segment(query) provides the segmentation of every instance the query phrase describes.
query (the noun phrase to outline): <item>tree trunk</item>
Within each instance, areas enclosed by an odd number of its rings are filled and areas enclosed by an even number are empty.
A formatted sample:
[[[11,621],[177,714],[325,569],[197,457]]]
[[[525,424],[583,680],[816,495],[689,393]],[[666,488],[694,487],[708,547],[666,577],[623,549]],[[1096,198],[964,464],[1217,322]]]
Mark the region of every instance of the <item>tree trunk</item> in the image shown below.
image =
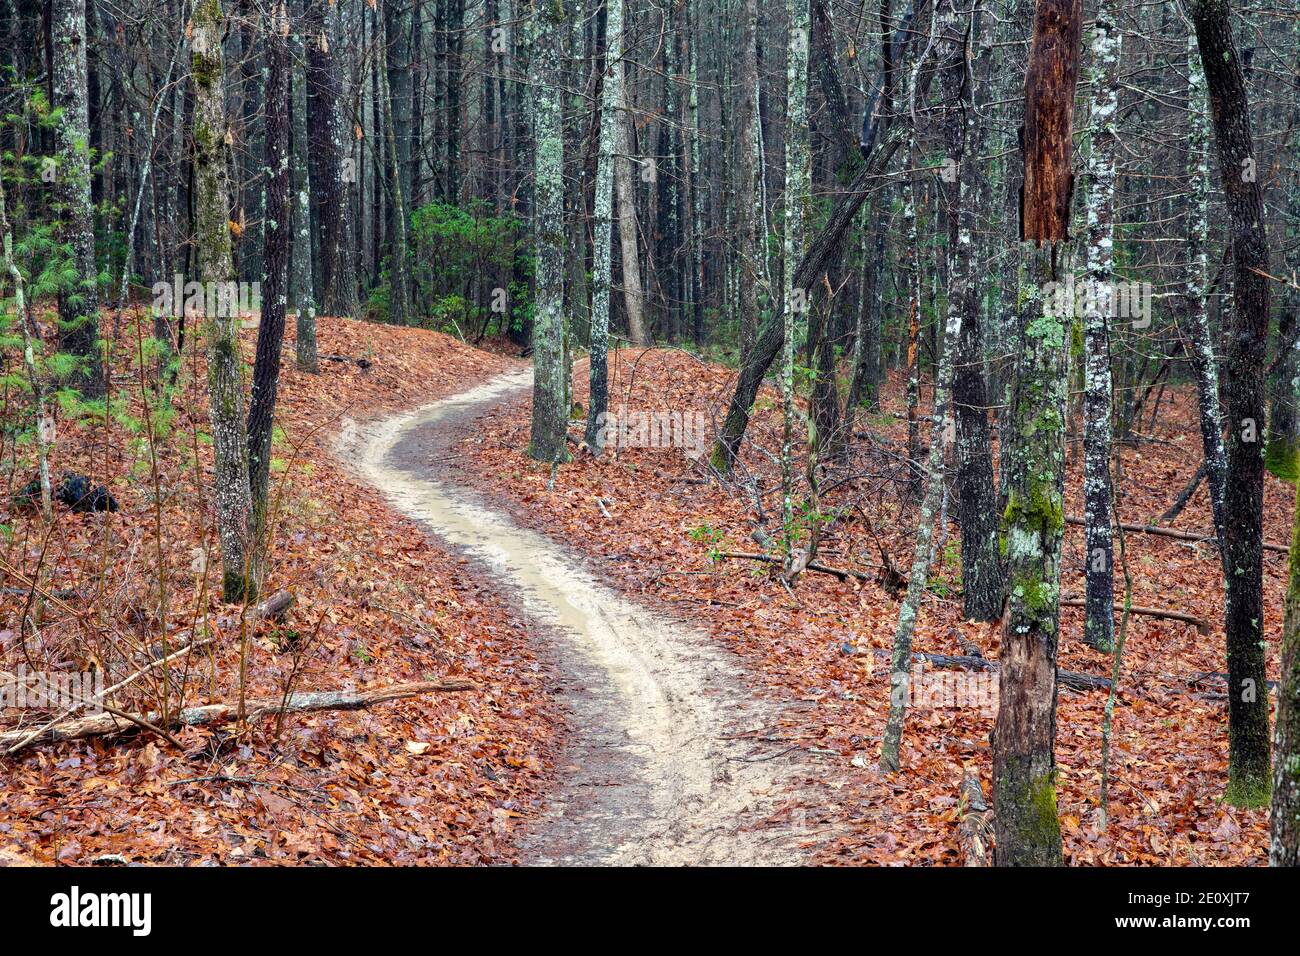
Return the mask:
[[[960,524],[964,615],[969,619],[984,622],[996,620],[1002,609],[1003,579],[996,532],[998,516],[984,365],[984,340],[977,280],[975,237],[977,229],[978,159],[968,155],[976,141],[977,122],[972,85],[967,74],[967,38],[975,36],[980,7],[977,1],[969,19],[970,31],[965,32],[959,17],[952,16],[947,26],[941,51],[942,83],[947,110],[945,122],[951,183],[945,189],[949,197],[949,309],[957,311],[960,330],[952,393],[957,425],[956,443],[958,510]]]
[[[310,170],[314,201],[320,224],[320,274],[318,278],[318,296],[324,314],[334,316],[355,316],[358,310],[356,265],[352,237],[352,203],[358,167],[351,155],[350,132],[343,111],[340,55],[331,52],[334,34],[330,20],[336,13],[327,3],[308,0],[308,71],[310,136],[316,163]]]
[[[85,0],[52,0],[50,9],[53,56],[51,66],[54,108],[60,111],[55,130],[55,141],[59,164],[55,180],[55,201],[60,208],[62,240],[71,248],[75,284],[59,293],[59,349],[76,357],[79,365],[70,379],[88,398],[104,395],[105,379],[98,327],[99,300],[91,192],[87,54],[88,37]]]
[[[240,318],[232,302],[219,302],[206,318],[209,399],[215,461],[213,490],[223,565],[222,594],[229,603],[253,598],[255,591],[249,579],[248,555],[251,502],[241,360],[238,337]],[[191,71],[195,92],[194,115],[195,166],[195,253],[200,278],[207,288],[209,303],[217,298],[216,287],[226,288],[234,279],[229,220],[229,143],[224,100],[225,68],[221,42],[227,21],[219,0],[207,0],[195,9],[191,42]]]
[[[1066,357],[1070,316],[1045,297],[1031,311],[1022,336],[1011,415],[1011,440],[1006,455],[1008,501],[1001,522],[1009,591],[1003,617],[998,711],[992,736],[997,863],[1002,866],[1061,865],[1062,843],[1056,809],[1056,679],[1060,605],[1060,567],[1064,522],[1065,421],[1067,392]],[[1022,196],[1022,222],[1025,239],[1054,243],[1067,238],[1070,197],[1072,191],[1071,136],[1082,21],[1080,0],[1037,0],[1025,91],[1025,184]],[[1050,271],[1046,251],[1036,254],[1039,284],[1055,280],[1056,249],[1053,244]]]
[[[1236,806],[1266,805],[1271,784],[1262,589],[1262,507],[1264,466],[1260,429],[1265,417],[1264,375],[1269,323],[1269,286],[1267,278],[1269,259],[1263,216],[1263,193],[1258,179],[1245,81],[1235,44],[1227,0],[1195,0],[1190,6],[1207,83],[1233,251],[1233,307],[1228,325],[1227,408],[1229,435],[1224,505],[1224,558],[1232,573],[1226,574],[1225,619],[1229,681],[1229,780],[1226,798]]]
[[[291,101],[292,121],[292,182],[291,215],[293,238],[290,279],[290,293],[296,313],[296,361],[298,370],[314,374],[318,372],[315,295],[313,279],[310,201],[311,186],[309,168],[307,73],[305,67],[306,47],[302,32],[305,28],[304,3],[315,0],[294,0],[292,21],[294,27],[290,40],[292,97]]]
[[[608,408],[608,332],[611,291],[613,172],[617,134],[618,110],[621,100],[623,41],[623,0],[609,0],[606,7],[604,80],[601,94],[597,173],[595,181],[591,327],[590,338],[590,396],[585,442],[595,455],[601,454],[604,446],[603,418]]]
[[[535,176],[534,229],[536,241],[536,292],[533,337],[534,381],[531,434],[529,454],[537,460],[553,463],[567,460],[567,431],[566,384],[564,380],[564,281],[565,259],[562,102],[562,43],[568,15],[561,0],[533,0],[532,20],[533,42],[530,70],[535,146]]]
[[[263,250],[262,311],[259,325],[248,420],[249,477],[252,506],[250,535],[252,546],[249,577],[255,593],[261,590],[267,568],[268,536],[268,497],[273,431],[287,304],[288,269],[294,235],[291,227],[289,130],[290,117],[280,108],[269,110],[266,117],[266,237]],[[289,101],[289,21],[283,1],[272,12],[265,43],[268,69],[266,92],[268,103],[283,104]]]
[[[620,75],[617,91],[619,98],[615,116],[616,141],[613,171],[614,187],[616,191],[624,298],[629,338],[634,345],[645,346],[651,344],[644,317],[644,296],[637,237],[638,233],[636,206],[636,195],[631,161],[632,139],[632,124],[629,107],[626,63],[620,58],[615,66]]]
[[[1098,651],[1109,652],[1112,646],[1114,589],[1113,570],[1111,458],[1111,411],[1113,388],[1110,360],[1110,317],[1115,314],[1113,255],[1117,137],[1116,124],[1119,103],[1118,68],[1123,43],[1111,0],[1100,0],[1091,50],[1093,58],[1092,140],[1088,169],[1087,230],[1087,265],[1084,308],[1084,424],[1086,609],[1083,639]]]

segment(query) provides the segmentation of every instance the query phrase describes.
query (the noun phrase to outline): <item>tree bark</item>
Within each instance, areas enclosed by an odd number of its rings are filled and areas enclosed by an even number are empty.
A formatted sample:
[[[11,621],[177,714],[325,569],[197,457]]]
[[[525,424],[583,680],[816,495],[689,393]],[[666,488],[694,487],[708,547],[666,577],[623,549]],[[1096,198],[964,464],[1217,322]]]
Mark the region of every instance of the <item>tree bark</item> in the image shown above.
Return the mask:
[[[256,596],[249,576],[249,532],[252,509],[243,392],[243,369],[238,340],[240,317],[230,298],[222,303],[213,289],[233,283],[228,182],[230,142],[225,109],[225,65],[221,46],[227,20],[219,0],[206,0],[195,9],[191,42],[191,74],[194,86],[195,198],[195,255],[201,281],[208,287],[208,301],[218,300],[206,319],[209,399],[215,461],[213,487],[223,566],[222,593],[226,601],[236,602]]]
[[[567,432],[566,383],[564,379],[564,281],[565,259],[562,100],[562,43],[568,15],[561,0],[532,0],[533,47],[530,68],[535,146],[534,229],[536,244],[536,292],[533,337],[534,379],[530,455],[540,461],[554,463],[567,460]]]
[[[1228,324],[1227,415],[1229,430],[1224,506],[1224,558],[1230,571],[1226,576],[1225,619],[1229,681],[1229,778],[1226,798],[1236,806],[1266,805],[1271,784],[1268,697],[1265,688],[1265,649],[1262,590],[1262,510],[1264,465],[1261,426],[1265,419],[1264,372],[1269,323],[1270,288],[1267,280],[1269,256],[1263,216],[1263,192],[1255,171],[1256,162],[1246,86],[1233,34],[1228,0],[1195,0],[1190,6],[1207,83],[1233,253],[1233,306]]]
[[[55,200],[60,209],[62,239],[71,249],[75,285],[59,292],[59,349],[76,357],[79,363],[70,380],[90,399],[104,395],[105,382],[98,321],[99,299],[91,196],[90,139],[88,96],[86,0],[52,0],[50,9],[53,58],[51,64],[54,109],[61,111],[54,132],[59,165],[55,180]]]
[[[1114,589],[1113,568],[1111,457],[1111,413],[1113,386],[1110,359],[1110,320],[1115,302],[1113,256],[1117,138],[1116,125],[1119,103],[1118,68],[1123,43],[1111,0],[1100,0],[1091,48],[1093,59],[1092,139],[1088,170],[1087,231],[1087,264],[1084,311],[1084,462],[1086,610],[1083,639],[1099,651],[1108,652],[1112,649]]]

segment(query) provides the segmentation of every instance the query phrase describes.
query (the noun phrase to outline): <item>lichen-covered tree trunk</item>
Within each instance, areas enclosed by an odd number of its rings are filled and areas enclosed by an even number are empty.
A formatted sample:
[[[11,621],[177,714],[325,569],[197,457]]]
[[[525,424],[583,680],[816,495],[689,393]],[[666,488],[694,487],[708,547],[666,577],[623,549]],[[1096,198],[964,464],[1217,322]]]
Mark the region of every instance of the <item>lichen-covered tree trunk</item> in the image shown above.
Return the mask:
[[[250,517],[252,512],[243,395],[243,370],[238,341],[239,315],[229,302],[218,302],[215,315],[206,316],[209,403],[213,433],[214,467],[213,491],[223,564],[222,593],[228,602],[247,598]],[[195,257],[201,281],[210,288],[233,280],[229,210],[229,152],[224,96],[225,69],[222,45],[226,19],[220,0],[202,0],[194,11],[191,45],[191,74],[194,86]]]
[[[50,10],[51,21],[53,106],[60,112],[54,132],[59,164],[55,180],[55,197],[60,209],[62,239],[71,249],[76,285],[59,293],[59,349],[77,357],[79,366],[69,381],[89,397],[102,396],[105,386],[98,320],[99,303],[91,189],[87,56],[88,41],[85,0],[53,0]]]
[[[291,218],[293,234],[289,289],[296,315],[296,361],[298,370],[314,374],[318,372],[318,355],[316,329],[316,303],[313,275],[310,200],[311,185],[308,159],[309,153],[307,114],[308,110],[304,8],[304,3],[313,0],[295,0],[292,9],[292,29],[290,42],[292,96],[291,101],[292,122],[291,131],[292,177]]]
[[[1266,805],[1271,785],[1268,694],[1265,682],[1265,642],[1263,628],[1262,567],[1264,458],[1261,431],[1265,413],[1264,371],[1269,325],[1269,255],[1263,215],[1263,192],[1257,175],[1247,90],[1235,42],[1228,0],[1196,0],[1190,5],[1208,90],[1233,252],[1233,306],[1227,323],[1227,414],[1229,434],[1224,504],[1224,556],[1226,563],[1225,621],[1229,683],[1229,779],[1226,799],[1238,806]]]
[[[1042,304],[1028,315],[1017,354],[1009,439],[1004,455],[1007,499],[1000,534],[1007,577],[1007,597],[1002,619],[998,711],[992,736],[997,861],[1001,866],[1058,865],[1062,862],[1062,843],[1056,811],[1056,671],[1060,616],[1060,567],[1064,520],[1065,419],[1068,388],[1066,358],[1070,313],[1056,296],[1031,296]],[[1057,243],[1068,238],[1069,210],[1073,183],[1071,138],[1082,20],[1080,0],[1037,0],[1025,85],[1025,184],[1022,196],[1023,237],[1051,247],[1036,251],[1034,276],[1041,289],[1056,279]]]
[[[786,172],[784,191],[783,288],[783,338],[781,380],[783,403],[783,433],[781,455],[783,518],[787,556],[787,575],[793,568],[794,527],[792,445],[796,411],[793,384],[795,321],[806,318],[811,290],[794,287],[797,259],[801,256],[810,199],[810,149],[806,138],[809,29],[809,0],[787,0],[788,34],[787,67],[787,118],[785,152]]]
[[[611,291],[612,253],[613,169],[617,136],[617,113],[621,100],[623,41],[623,0],[608,0],[606,9],[605,40],[605,70],[602,90],[594,205],[591,326],[590,339],[590,400],[584,443],[598,456],[603,450],[601,417],[608,409],[608,329]]]
[[[966,155],[976,139],[978,121],[971,79],[968,75],[967,41],[981,12],[978,1],[966,18],[949,9],[940,30],[941,83],[946,109],[944,121],[949,175],[945,181],[948,202],[949,250],[949,308],[959,311],[960,334],[952,390],[957,426],[956,446],[958,513],[961,530],[963,607],[966,618],[985,622],[995,620],[1001,612],[1003,597],[1001,565],[997,544],[997,512],[985,372],[983,323],[976,285],[976,245],[979,161]]]
[[[1111,414],[1113,387],[1110,359],[1109,323],[1114,311],[1113,235],[1117,140],[1116,123],[1119,103],[1118,70],[1122,41],[1111,0],[1100,0],[1091,46],[1093,62],[1092,138],[1088,164],[1087,233],[1087,258],[1084,297],[1084,413],[1085,603],[1084,640],[1095,648],[1108,653],[1112,647],[1114,619],[1111,458]]]
[[[288,300],[288,277],[293,235],[291,227],[289,117],[281,108],[267,111],[265,143],[266,162],[265,237],[263,254],[262,311],[259,324],[248,419],[249,482],[252,502],[250,574],[251,591],[260,591],[265,577],[269,545],[268,500],[273,428]],[[267,102],[281,105],[289,100],[289,21],[283,1],[271,13],[265,44],[267,67]]]
[[[1220,561],[1226,576],[1228,567],[1224,546],[1224,504],[1227,464],[1222,428],[1218,366],[1207,303],[1208,281],[1209,185],[1207,104],[1205,82],[1195,35],[1188,35],[1187,67],[1188,81],[1188,205],[1186,235],[1185,309],[1192,341],[1192,363],[1197,383],[1199,420],[1213,521],[1219,546]]]
[[[536,290],[533,335],[534,378],[532,420],[529,453],[538,460],[552,463],[567,460],[564,366],[564,282],[565,260],[562,103],[562,41],[566,28],[567,13],[561,0],[533,0],[532,21],[533,48],[530,63],[535,150],[534,225],[536,252]]]
[[[1056,865],[1062,862],[1062,844],[1056,812],[1056,777],[1054,747],[1056,728],[1056,662],[1059,636],[1060,566],[1063,526],[1063,490],[1068,316],[1053,312],[1049,302],[1026,324],[1017,361],[1009,443],[1003,467],[1008,469],[1008,503],[1002,519],[1001,541],[1006,565],[1008,596],[1002,620],[998,712],[992,738],[998,865]],[[1046,281],[1045,253],[1038,253],[1040,281]]]

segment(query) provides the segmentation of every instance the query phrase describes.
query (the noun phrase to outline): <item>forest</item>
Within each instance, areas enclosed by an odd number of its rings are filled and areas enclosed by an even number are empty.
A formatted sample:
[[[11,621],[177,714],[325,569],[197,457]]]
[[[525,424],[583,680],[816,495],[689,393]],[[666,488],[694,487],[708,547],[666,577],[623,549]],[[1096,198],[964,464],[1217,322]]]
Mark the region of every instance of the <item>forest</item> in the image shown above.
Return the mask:
[[[1285,867],[1300,861],[1300,8],[1249,0],[0,0],[0,867],[426,866]]]

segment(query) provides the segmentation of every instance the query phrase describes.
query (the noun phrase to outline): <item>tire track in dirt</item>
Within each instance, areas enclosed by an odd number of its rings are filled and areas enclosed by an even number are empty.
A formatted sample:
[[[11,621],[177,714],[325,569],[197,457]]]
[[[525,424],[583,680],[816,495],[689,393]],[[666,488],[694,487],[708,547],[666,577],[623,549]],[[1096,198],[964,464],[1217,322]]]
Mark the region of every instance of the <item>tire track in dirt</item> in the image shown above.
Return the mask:
[[[392,506],[415,519],[473,562],[516,604],[560,676],[572,726],[558,766],[561,779],[545,813],[520,839],[521,859],[527,863],[658,865],[797,864],[805,861],[800,832],[780,809],[793,757],[779,744],[754,742],[752,731],[775,724],[775,707],[746,689],[738,662],[698,630],[627,599],[586,570],[579,555],[561,543],[519,524],[440,472],[458,426],[516,395],[531,384],[531,369],[499,376],[467,391],[413,411],[370,422],[345,421],[337,443],[340,459],[386,495]]]

